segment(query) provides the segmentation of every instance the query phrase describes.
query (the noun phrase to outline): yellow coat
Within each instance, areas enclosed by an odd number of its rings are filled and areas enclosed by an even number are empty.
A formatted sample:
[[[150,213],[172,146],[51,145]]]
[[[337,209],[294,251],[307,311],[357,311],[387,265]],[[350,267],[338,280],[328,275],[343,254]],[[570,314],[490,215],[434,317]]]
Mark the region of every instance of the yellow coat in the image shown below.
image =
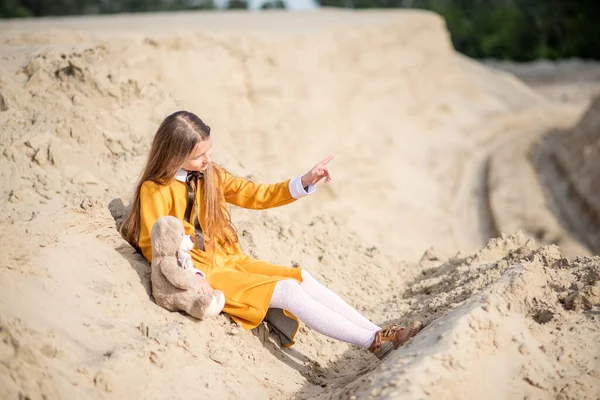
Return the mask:
[[[257,326],[267,315],[273,291],[277,281],[291,278],[301,282],[301,269],[285,267],[254,259],[242,253],[237,244],[232,254],[227,254],[225,250],[217,244],[213,261],[204,251],[194,248],[191,253],[195,268],[204,272],[209,283],[215,289],[221,290],[225,294],[226,303],[223,311],[227,313],[245,329],[251,329]],[[171,215],[182,221],[187,235],[195,235],[193,225],[184,221],[184,215],[187,204],[187,183],[173,179],[168,185],[164,185],[149,181],[143,183],[140,193],[140,209],[141,227],[138,245],[145,258],[151,263],[152,249],[150,239],[150,232],[153,224],[161,216]],[[289,180],[271,185],[258,184],[232,175],[222,169],[221,202],[223,210],[228,203],[245,208],[260,210],[284,205],[296,201],[289,189]],[[272,322],[282,335],[282,343],[287,346],[292,345],[298,326],[297,318],[284,310],[272,310],[268,315],[274,317]],[[195,200],[200,210],[202,193],[200,189],[195,192]],[[194,221],[195,206],[189,221]],[[200,225],[204,228],[204,218],[199,218]]]

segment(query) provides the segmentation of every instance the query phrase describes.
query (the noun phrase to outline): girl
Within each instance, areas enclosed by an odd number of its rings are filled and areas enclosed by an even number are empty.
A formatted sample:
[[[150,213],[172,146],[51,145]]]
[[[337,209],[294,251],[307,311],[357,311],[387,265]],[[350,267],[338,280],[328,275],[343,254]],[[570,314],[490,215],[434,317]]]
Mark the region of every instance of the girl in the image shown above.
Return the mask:
[[[408,330],[391,323],[382,329],[364,317],[338,296],[320,284],[305,269],[284,267],[253,259],[240,251],[236,232],[225,203],[253,209],[265,209],[288,204],[313,192],[317,183],[322,180],[332,181],[327,165],[331,160],[332,156],[319,163],[303,176],[272,185],[257,184],[235,176],[211,161],[212,147],[209,126],[191,112],[179,111],[168,116],[161,124],[154,138],[147,163],[136,188],[131,210],[122,225],[121,232],[129,243],[141,252],[150,263],[152,258],[150,235],[152,226],[159,217],[167,215],[175,216],[183,222],[186,232],[196,236],[195,248],[191,252],[196,274],[196,285],[198,293],[207,293],[216,288],[225,294],[226,304],[223,310],[245,329],[253,329],[266,317],[280,334],[284,346],[292,346],[299,319],[312,329],[330,337],[364,347],[381,359],[418,332],[423,325],[416,320]]]

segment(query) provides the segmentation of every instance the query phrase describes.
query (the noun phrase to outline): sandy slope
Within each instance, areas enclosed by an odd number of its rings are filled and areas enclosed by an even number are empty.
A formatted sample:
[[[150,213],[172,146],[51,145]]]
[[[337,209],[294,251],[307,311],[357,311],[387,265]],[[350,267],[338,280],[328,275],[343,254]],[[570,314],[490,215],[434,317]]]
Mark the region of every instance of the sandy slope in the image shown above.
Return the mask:
[[[83,30],[72,31],[75,21],[49,21],[23,25],[24,32],[3,32],[4,50],[10,53],[3,63],[3,92],[9,107],[7,118],[12,122],[2,134],[9,142],[18,141],[9,151],[11,159],[26,151],[25,160],[15,160],[4,175],[24,164],[28,176],[18,173],[6,189],[38,202],[36,195],[18,193],[31,185],[22,181],[35,173],[28,160],[37,149],[36,163],[53,162],[61,168],[45,169],[47,178],[66,184],[70,190],[101,196],[102,200],[128,195],[156,125],[167,112],[179,108],[194,110],[214,129],[219,159],[236,173],[247,174],[264,181],[280,180],[300,173],[330,153],[339,155],[334,166],[336,184],[321,190],[316,199],[282,211],[297,218],[306,212],[334,214],[367,241],[415,261],[432,243],[453,253],[460,236],[452,232],[450,208],[463,161],[481,150],[482,144],[495,133],[480,129],[481,122],[510,111],[528,109],[545,101],[510,76],[491,71],[454,55],[441,20],[423,13],[365,13],[365,22],[353,13],[261,15],[279,23],[272,26],[265,22],[259,31],[249,17],[248,29],[257,36],[241,35],[235,32],[243,27],[237,14],[212,15],[196,14],[196,25],[189,15],[181,21],[172,16],[134,17],[128,34],[118,17],[112,30],[105,34],[109,19],[82,19]],[[286,21],[307,24],[306,33],[282,38]],[[23,133],[18,121],[36,121]],[[215,19],[222,21],[221,30],[211,30]],[[160,26],[157,34],[146,33],[150,26]],[[174,32],[188,32],[166,35],[166,25],[171,25]],[[80,158],[74,152],[96,150]],[[7,23],[6,28],[20,28]]]
[[[2,206],[0,213],[0,397],[59,398],[256,398],[436,397],[463,398],[471,393],[494,393],[499,398],[528,395],[532,398],[595,398],[598,391],[598,257],[567,261],[554,246],[540,249],[521,235],[488,241],[498,230],[498,209],[491,206],[485,165],[518,136],[536,137],[547,128],[574,124],[582,109],[553,104],[511,76],[454,54],[441,19],[425,12],[324,12],[293,14],[179,14],[0,22],[0,155]],[[213,129],[218,161],[235,173],[262,181],[274,181],[298,174],[329,153],[335,153],[334,182],[310,198],[281,209],[264,212],[233,211],[244,249],[259,258],[307,269],[377,323],[421,317],[431,324],[413,343],[380,364],[364,351],[320,336],[302,327],[296,347],[282,350],[265,327],[243,333],[224,316],[202,322],[159,309],[149,298],[149,266],[120,239],[106,205],[112,198],[128,198],[157,125],[167,113],[183,108],[197,112]],[[458,250],[473,252],[474,256],[455,255]]]

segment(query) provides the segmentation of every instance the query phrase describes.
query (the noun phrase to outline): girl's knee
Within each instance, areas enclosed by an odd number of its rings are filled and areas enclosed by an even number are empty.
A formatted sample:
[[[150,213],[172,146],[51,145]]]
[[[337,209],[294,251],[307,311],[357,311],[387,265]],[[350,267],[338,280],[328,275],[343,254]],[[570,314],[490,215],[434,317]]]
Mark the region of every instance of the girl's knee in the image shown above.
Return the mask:
[[[292,279],[283,279],[285,280],[278,281],[276,285],[276,287],[278,287],[287,292],[293,292],[300,289],[299,283],[296,280]]]
[[[296,303],[302,298],[304,294],[302,289],[297,281],[292,279],[286,279],[277,282],[271,299],[270,305],[271,307],[287,309],[293,308]]]

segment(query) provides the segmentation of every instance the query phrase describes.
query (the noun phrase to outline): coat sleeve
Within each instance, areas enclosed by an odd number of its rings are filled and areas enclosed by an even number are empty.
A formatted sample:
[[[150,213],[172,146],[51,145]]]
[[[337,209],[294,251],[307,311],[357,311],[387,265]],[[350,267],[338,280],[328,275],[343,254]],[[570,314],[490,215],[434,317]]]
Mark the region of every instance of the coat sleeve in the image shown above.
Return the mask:
[[[258,184],[248,180],[239,177],[235,177],[225,170],[221,168],[221,178],[223,186],[223,191],[226,202],[240,207],[252,209],[264,209],[276,207],[288,204],[296,200],[292,195],[289,188],[291,180],[269,185],[265,184]]]
[[[167,186],[157,184],[157,183],[147,181],[142,184],[140,191],[140,233],[138,245],[144,256],[150,263],[152,259],[151,230],[153,225],[159,217],[168,215],[172,205],[172,199]]]

